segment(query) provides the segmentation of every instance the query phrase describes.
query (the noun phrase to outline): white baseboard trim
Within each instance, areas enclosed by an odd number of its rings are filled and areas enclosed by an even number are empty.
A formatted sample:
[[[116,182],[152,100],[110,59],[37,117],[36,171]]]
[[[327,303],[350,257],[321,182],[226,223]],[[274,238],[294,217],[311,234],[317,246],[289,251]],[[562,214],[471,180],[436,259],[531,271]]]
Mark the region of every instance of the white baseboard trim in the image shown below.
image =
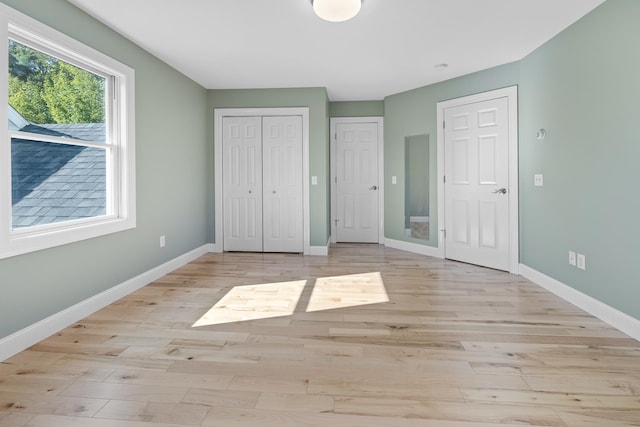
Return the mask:
[[[640,341],[640,320],[634,318],[563,283],[520,263],[520,274],[524,277],[596,317],[635,339]]]
[[[388,247],[405,251],[424,255],[439,258],[443,258],[443,256],[440,249],[434,247],[422,245],[410,242],[402,241],[386,238],[384,244]]]
[[[0,339],[0,362],[1,362],[80,320],[139,289],[186,264],[211,251],[209,245],[204,245],[124,282],[46,318],[6,337]]]
[[[305,249],[304,254],[304,255],[315,256],[328,256],[330,243],[331,241],[331,237],[327,242],[326,246],[309,246]]]

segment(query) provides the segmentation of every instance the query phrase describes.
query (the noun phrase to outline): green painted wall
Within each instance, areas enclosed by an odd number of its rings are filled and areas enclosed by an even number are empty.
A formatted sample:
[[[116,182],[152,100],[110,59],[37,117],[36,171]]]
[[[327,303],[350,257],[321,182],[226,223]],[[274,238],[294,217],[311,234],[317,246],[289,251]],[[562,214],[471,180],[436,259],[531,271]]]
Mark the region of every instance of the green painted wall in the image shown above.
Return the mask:
[[[330,233],[329,137],[329,104],[326,88],[302,88],[298,89],[249,89],[227,90],[210,90],[208,97],[208,115],[210,119],[210,128],[213,129],[213,116],[215,108],[258,108],[281,107],[309,107],[310,159],[310,176],[318,176],[318,185],[310,186],[310,242],[312,246],[326,246]],[[211,241],[215,241],[214,230],[214,204],[210,203],[208,211],[209,224],[208,228]],[[214,199],[214,190],[212,184],[209,188],[209,198]],[[209,173],[209,180],[213,184],[214,172],[212,167]],[[213,132],[210,132],[210,143],[213,147]],[[213,158],[212,148],[209,157]]]
[[[512,85],[519,86],[520,255],[522,263],[640,320],[640,289],[634,264],[640,240],[640,199],[637,188],[637,175],[640,144],[637,128],[640,117],[640,52],[638,48],[640,4],[637,0],[609,0],[521,61],[433,85],[390,96],[385,99],[385,235],[389,238],[408,241],[403,232],[404,177],[404,136],[427,132],[436,141],[436,102]],[[433,179],[430,184],[431,239],[426,245],[437,246],[437,190]],[[568,265],[569,249],[586,255],[586,272]],[[430,153],[430,177],[435,177],[436,151],[432,145]],[[534,173],[544,173],[544,187],[533,187]],[[545,141],[536,141],[535,134],[542,127],[549,132]],[[392,175],[398,176],[398,185],[391,185]]]
[[[640,291],[634,265],[640,239],[640,202],[636,187],[640,143],[636,129],[640,111],[640,54],[638,49],[640,4],[637,0],[610,0],[521,61],[444,82],[389,96],[383,102],[329,102],[325,88],[207,91],[63,0],[0,0],[7,4],[135,68],[136,77],[138,228],[132,230],[0,261],[0,337],[4,337],[214,239],[213,109],[237,107],[310,107],[311,175],[317,175],[320,185],[311,187],[311,245],[326,245],[330,230],[329,117],[385,115],[385,236],[404,241],[404,136],[426,133],[430,135],[430,190],[431,246],[437,245],[436,122],[436,102],[512,85],[519,85],[521,262],[634,317],[640,319]],[[567,250],[583,253],[587,258],[586,272],[567,265]],[[533,173],[544,173],[545,187],[537,188],[532,185]],[[535,140],[535,132],[543,126],[549,132],[544,142]],[[167,248],[158,248],[158,235],[167,235]],[[398,185],[390,184],[393,175],[398,176]]]
[[[640,282],[635,264],[640,253],[640,200],[638,188],[638,175],[640,156],[640,134],[637,127],[640,122],[640,24],[640,2],[636,0],[609,0],[523,60],[520,91],[520,159],[521,262],[640,320]],[[568,265],[569,249],[586,255],[586,272]],[[544,187],[533,187],[534,173],[544,173]],[[538,128],[545,128],[549,133],[543,142],[535,139]]]
[[[519,68],[518,62],[505,65],[436,84],[393,95],[385,98],[384,135],[385,201],[385,237],[396,240],[407,241],[434,247],[438,247],[437,186],[437,134],[436,115],[438,102],[472,94],[518,84]],[[429,193],[430,239],[425,241],[406,237],[404,229],[405,225],[405,137],[425,133],[429,135]],[[397,176],[397,185],[392,185],[392,176]]]
[[[329,111],[329,117],[377,117],[384,116],[384,101],[380,100],[381,101],[348,101],[330,102]]]
[[[136,72],[137,229],[7,259],[0,261],[0,337],[4,337],[140,274],[169,260],[207,243],[206,199],[207,195],[207,91],[201,87],[63,0],[3,0],[6,4],[97,49],[134,68]],[[160,234],[166,234],[167,247],[159,249]]]

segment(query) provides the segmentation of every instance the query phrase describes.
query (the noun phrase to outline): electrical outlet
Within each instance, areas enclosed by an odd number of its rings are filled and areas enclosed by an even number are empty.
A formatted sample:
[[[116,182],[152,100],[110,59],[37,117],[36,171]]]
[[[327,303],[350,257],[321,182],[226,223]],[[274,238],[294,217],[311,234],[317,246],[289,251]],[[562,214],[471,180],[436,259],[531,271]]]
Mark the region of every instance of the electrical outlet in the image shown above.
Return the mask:
[[[165,237],[165,235],[161,235],[159,241],[160,248],[166,247],[165,246],[166,242]]]
[[[576,254],[574,251],[570,251],[568,252],[569,256],[569,265],[574,266],[576,266]]]
[[[577,256],[577,268],[581,269],[582,270],[586,270],[586,259],[585,255],[578,253]]]
[[[541,187],[544,185],[543,179],[543,175],[541,174],[535,174],[534,177],[534,186]]]

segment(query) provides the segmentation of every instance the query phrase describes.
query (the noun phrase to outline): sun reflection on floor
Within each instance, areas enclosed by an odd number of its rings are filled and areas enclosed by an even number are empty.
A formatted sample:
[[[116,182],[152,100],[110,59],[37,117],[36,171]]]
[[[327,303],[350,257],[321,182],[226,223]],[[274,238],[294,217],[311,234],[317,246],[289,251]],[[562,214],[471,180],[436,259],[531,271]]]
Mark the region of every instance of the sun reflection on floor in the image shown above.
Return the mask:
[[[332,277],[320,278],[316,279],[315,285],[306,309],[307,312],[311,312],[380,303],[384,303],[389,301],[387,293],[380,272],[368,273]]]
[[[234,322],[279,317],[293,314],[306,284],[306,280],[298,280],[300,281],[283,282],[267,284],[236,286],[228,293],[192,326],[195,327]]]
[[[300,280],[296,281],[251,285],[237,286],[232,289],[192,326],[195,327],[294,315],[306,285],[310,285],[313,281]],[[377,272],[319,278],[315,280],[305,311],[312,312],[388,302],[389,300],[381,274]]]

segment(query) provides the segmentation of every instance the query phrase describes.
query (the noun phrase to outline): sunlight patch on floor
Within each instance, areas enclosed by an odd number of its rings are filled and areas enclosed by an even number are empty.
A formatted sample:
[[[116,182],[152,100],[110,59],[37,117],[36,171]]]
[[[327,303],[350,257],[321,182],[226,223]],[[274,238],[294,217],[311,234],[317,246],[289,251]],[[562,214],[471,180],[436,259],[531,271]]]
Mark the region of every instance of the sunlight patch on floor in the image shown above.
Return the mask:
[[[279,317],[293,314],[306,284],[306,279],[297,281],[254,285],[236,286],[219,301],[203,316],[192,326],[195,327],[235,322]]]
[[[321,278],[316,279],[315,285],[308,304],[306,311],[311,312],[372,304],[384,303],[389,301],[388,295],[381,275],[378,271],[371,273],[367,273]]]
[[[253,285],[237,286],[232,289],[191,327],[196,327],[244,321],[264,319],[293,315],[308,282],[304,280]],[[373,304],[386,303],[389,299],[380,272],[358,274],[320,278],[316,279],[305,311],[312,312]]]

